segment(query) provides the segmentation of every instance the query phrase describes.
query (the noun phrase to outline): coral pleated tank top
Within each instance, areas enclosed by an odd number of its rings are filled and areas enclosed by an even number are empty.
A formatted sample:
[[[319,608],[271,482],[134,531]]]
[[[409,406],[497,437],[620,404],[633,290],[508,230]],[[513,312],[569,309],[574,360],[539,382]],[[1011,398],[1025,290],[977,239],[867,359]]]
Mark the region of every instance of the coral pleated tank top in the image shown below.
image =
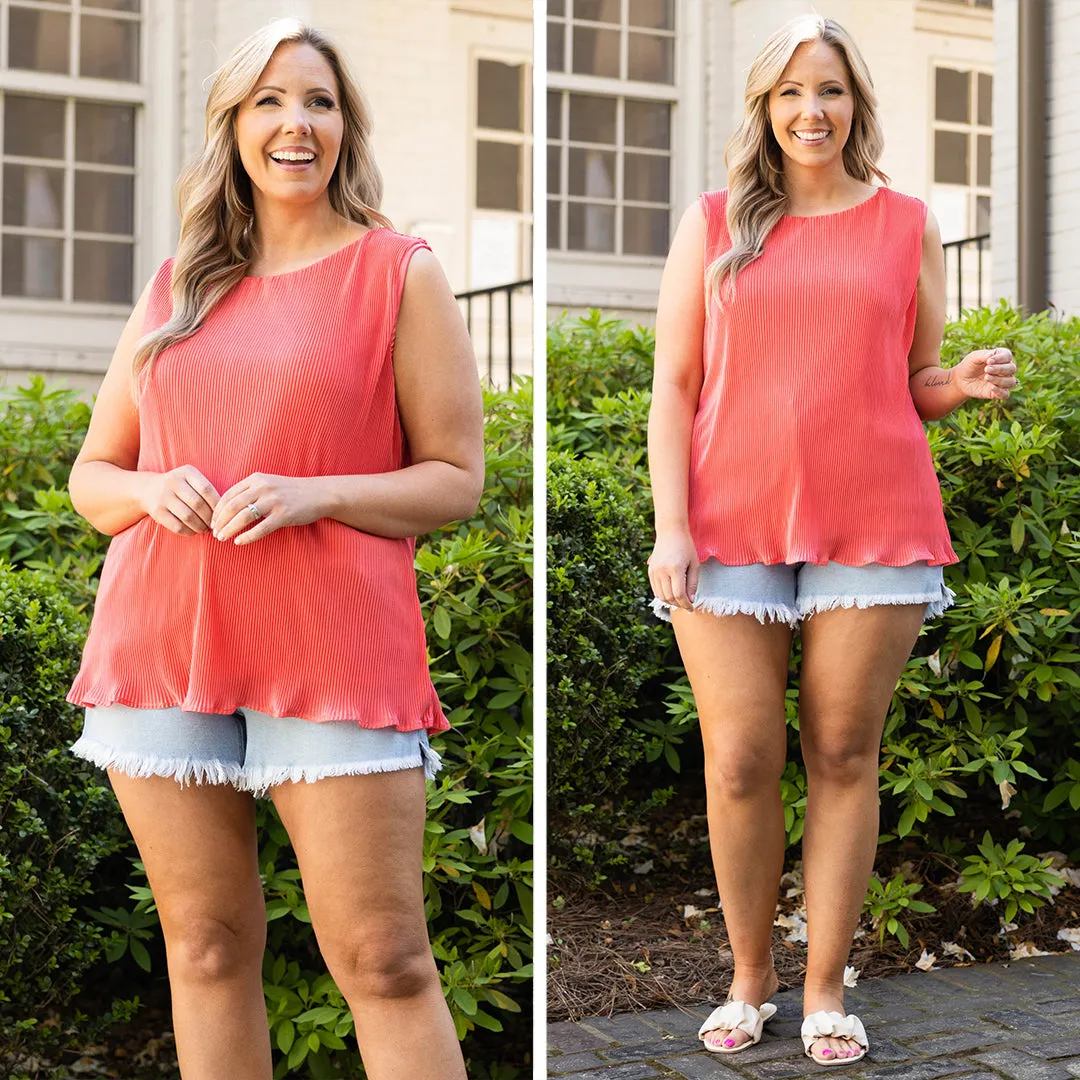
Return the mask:
[[[245,546],[216,540],[209,531],[181,537],[146,516],[114,536],[107,551],[80,671],[66,699],[71,703],[231,713],[239,707],[312,721],[348,720],[367,728],[441,731],[449,728],[430,678],[413,562],[415,540],[375,536],[330,518],[277,530]],[[198,332],[159,354],[139,408],[140,442],[138,469],[161,472],[194,464],[221,493],[254,472],[300,477],[384,473],[409,464],[396,402],[391,349],[408,260],[425,241],[379,227],[310,266],[278,275],[244,278],[222,299]],[[171,311],[169,258],[152,282],[145,331],[167,322]]]
[[[908,358],[913,336],[926,207],[921,201],[884,187],[855,208],[816,217],[784,216],[767,237],[763,255],[737,274],[734,297],[721,308],[707,300],[703,347],[703,382],[693,427],[689,491],[689,522],[699,559],[714,557],[727,565],[837,562],[854,567],[876,562],[894,567],[924,560],[933,566],[957,562],[944,517],[940,490],[925,431],[908,388]],[[700,195],[706,223],[705,266],[730,248],[724,190]]]

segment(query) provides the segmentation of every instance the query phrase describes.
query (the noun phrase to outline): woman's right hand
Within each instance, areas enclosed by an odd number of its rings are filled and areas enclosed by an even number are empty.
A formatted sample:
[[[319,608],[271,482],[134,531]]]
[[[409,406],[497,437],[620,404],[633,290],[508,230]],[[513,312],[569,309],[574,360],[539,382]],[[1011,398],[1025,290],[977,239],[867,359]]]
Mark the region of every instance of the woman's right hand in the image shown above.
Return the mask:
[[[676,532],[658,533],[653,551],[648,560],[649,579],[655,596],[669,604],[693,611],[693,602],[696,595],[699,573],[699,564],[695,545],[688,529]]]
[[[171,531],[183,537],[210,530],[213,512],[219,499],[219,493],[200,471],[192,465],[183,465],[164,473],[148,473],[147,486],[142,500],[145,511],[152,519]]]

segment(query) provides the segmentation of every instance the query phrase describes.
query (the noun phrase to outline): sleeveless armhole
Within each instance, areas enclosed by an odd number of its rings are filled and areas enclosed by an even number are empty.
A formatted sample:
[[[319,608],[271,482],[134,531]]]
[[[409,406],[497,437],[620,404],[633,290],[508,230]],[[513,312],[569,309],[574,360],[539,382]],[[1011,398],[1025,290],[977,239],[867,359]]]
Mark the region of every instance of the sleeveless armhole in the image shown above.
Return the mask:
[[[151,288],[142,327],[142,337],[168,321],[172,314],[171,275],[175,257],[171,256],[164,260],[156,272]]]
[[[421,249],[431,251],[429,244],[422,238],[410,235],[400,234],[403,241],[390,258],[389,293],[389,310],[388,359],[392,363],[396,336],[398,317],[402,300],[408,266],[414,253]]]

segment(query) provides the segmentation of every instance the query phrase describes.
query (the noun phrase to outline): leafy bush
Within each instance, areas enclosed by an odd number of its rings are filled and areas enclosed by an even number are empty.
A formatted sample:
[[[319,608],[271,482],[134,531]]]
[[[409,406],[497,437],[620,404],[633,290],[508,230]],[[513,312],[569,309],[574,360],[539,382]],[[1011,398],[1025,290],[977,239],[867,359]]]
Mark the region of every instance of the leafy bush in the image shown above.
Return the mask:
[[[416,560],[434,681],[454,728],[436,739],[445,765],[429,791],[423,859],[426,915],[446,997],[473,1076],[512,1080],[523,1066],[531,1039],[532,805],[531,661],[532,557],[531,383],[521,379],[510,392],[485,391],[487,484],[475,519],[439,530],[417,546]],[[73,390],[47,391],[37,381],[0,401],[0,426],[22,444],[9,452],[11,486],[0,514],[0,544],[24,566],[39,563],[52,573],[8,574],[30,582],[19,595],[23,608],[37,591],[61,601],[61,590],[84,607],[96,591],[96,568],[107,541],[71,510],[66,491],[41,491],[36,484],[64,484],[90,412],[73,404]],[[268,900],[268,939],[263,972],[277,1076],[361,1076],[348,1008],[319,957],[294,855],[272,802],[258,803],[259,861]],[[88,821],[86,833],[100,843],[112,835],[131,869],[126,878],[100,882],[79,920],[81,966],[68,962],[68,979],[50,1000],[64,1002],[74,995],[89,966],[104,949],[109,960],[124,965],[125,984],[138,989],[163,951],[154,903],[142,867],[108,788],[90,785],[98,771],[72,758],[83,784],[112,823],[113,834]],[[63,701],[77,666],[88,620],[69,605],[64,609],[70,624],[62,647],[46,640],[36,654],[12,639],[20,670],[37,673],[39,689],[24,696],[40,711],[48,701],[58,720],[31,747],[27,759],[40,767],[77,736],[78,711]],[[82,790],[59,788],[55,796],[67,814],[89,813]],[[34,1008],[25,994],[11,1002],[12,1017],[32,1017]],[[63,452],[53,454],[52,438],[65,424],[82,425],[57,442]],[[0,873],[0,910],[15,903]],[[113,894],[121,886],[134,904],[115,907]],[[46,864],[39,857],[24,873]]]
[[[38,571],[18,571],[0,563],[0,748],[4,765],[0,773],[0,1029],[0,1046],[9,1052],[53,1049],[62,1036],[40,1023],[48,1006],[66,1002],[79,988],[83,977],[102,952],[102,930],[81,907],[91,892],[95,872],[109,855],[127,848],[131,841],[111,791],[98,772],[65,751],[77,736],[79,713],[63,700],[78,667],[88,619],[76,611],[54,579]]]
[[[1029,914],[1052,898],[1052,888],[1061,884],[1060,876],[1050,871],[1053,858],[1040,859],[1023,853],[1024,844],[1014,838],[1005,849],[994,842],[988,830],[978,846],[978,854],[967,856],[957,891],[971,893],[974,907],[988,901],[992,904],[1003,900],[1006,906],[1004,916],[1005,922],[1012,922],[1019,909]]]
[[[1080,640],[1080,415],[1071,401],[1080,370],[1080,319],[1056,319],[1045,313],[1029,318],[1003,302],[995,308],[970,311],[946,328],[942,364],[949,367],[970,350],[992,344],[1010,347],[1018,363],[1020,388],[1009,401],[972,401],[927,428],[954,547],[961,561],[945,569],[945,581],[957,594],[957,603],[925,629],[896,689],[885,725],[881,769],[883,844],[906,837],[950,858],[989,826],[999,833],[1018,833],[1080,859]],[[651,335],[642,331],[636,338],[622,325],[593,312],[588,319],[553,324],[549,427],[553,444],[578,460],[606,460],[610,477],[620,479],[635,519],[646,522],[651,512],[644,456]],[[684,674],[665,686],[647,682],[635,705],[642,722],[623,729],[643,757],[649,739],[648,718],[661,725],[664,761],[678,763],[682,738],[694,728],[698,715]],[[800,842],[806,778],[797,747],[797,675],[788,689],[789,763],[781,784],[789,846]],[[640,770],[628,778],[627,798],[646,795],[657,779]],[[553,648],[548,681],[554,687],[572,668]],[[589,804],[594,778],[588,762],[580,773],[578,803]],[[549,746],[553,762],[566,751],[564,731],[553,724]],[[614,670],[641,661],[640,654],[612,652],[605,660]],[[664,663],[678,671],[678,656],[670,636]],[[549,619],[555,636],[562,610],[552,608]],[[585,376],[573,380],[577,350]],[[641,593],[640,578],[629,585],[635,600]],[[558,566],[555,536],[548,557]],[[587,563],[592,556],[587,541],[580,557]],[[642,565],[652,537],[642,541]]]

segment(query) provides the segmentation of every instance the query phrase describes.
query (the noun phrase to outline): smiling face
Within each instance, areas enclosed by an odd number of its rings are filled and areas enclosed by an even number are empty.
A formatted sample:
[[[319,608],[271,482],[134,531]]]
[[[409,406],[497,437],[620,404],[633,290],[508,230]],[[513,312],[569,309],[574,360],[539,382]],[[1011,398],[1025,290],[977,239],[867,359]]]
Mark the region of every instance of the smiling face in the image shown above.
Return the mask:
[[[344,129],[338,85],[332,69],[321,53],[308,43],[292,43],[279,46],[257,81],[253,92],[237,107],[235,131],[241,162],[252,184],[257,213],[263,200],[280,200],[293,203],[313,202],[324,196],[338,160]]]
[[[785,157],[785,166],[792,163],[808,168],[843,167],[841,155],[851,129],[855,105],[849,72],[841,54],[821,39],[799,44],[777,83],[768,94],[768,106],[772,131]]]

